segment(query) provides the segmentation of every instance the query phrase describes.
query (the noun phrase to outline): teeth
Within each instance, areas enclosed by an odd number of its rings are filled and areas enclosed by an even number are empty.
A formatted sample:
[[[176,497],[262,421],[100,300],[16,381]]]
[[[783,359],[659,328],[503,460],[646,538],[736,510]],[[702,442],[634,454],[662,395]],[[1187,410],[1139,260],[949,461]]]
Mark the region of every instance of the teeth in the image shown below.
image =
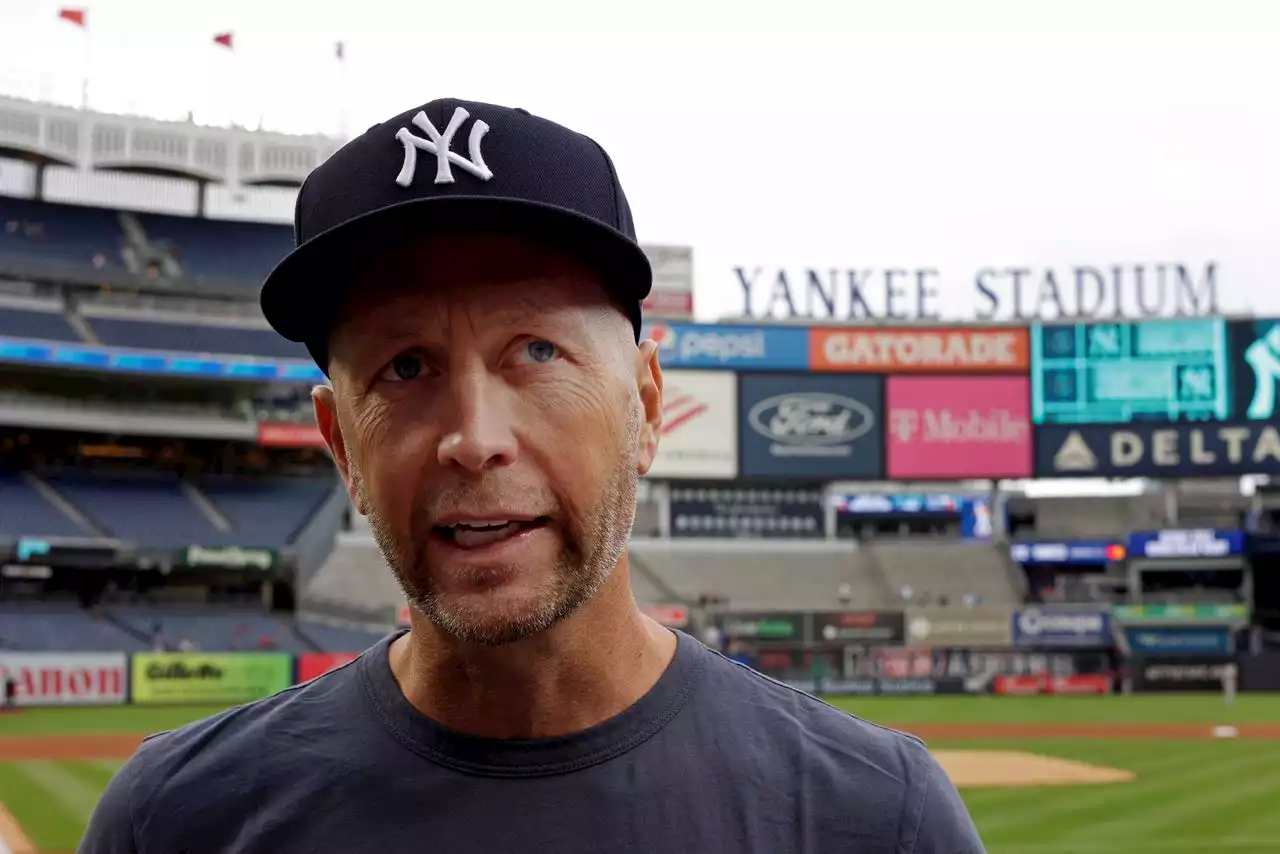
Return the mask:
[[[490,524],[478,527],[473,527],[465,524],[452,527],[453,537],[456,544],[465,548],[478,547],[502,540],[514,534],[520,530],[520,526],[515,523],[507,522],[498,524]]]
[[[463,528],[475,530],[490,530],[504,527],[512,523],[508,520],[502,520],[500,521],[491,521],[483,522],[475,521],[459,522],[452,526],[456,530]]]

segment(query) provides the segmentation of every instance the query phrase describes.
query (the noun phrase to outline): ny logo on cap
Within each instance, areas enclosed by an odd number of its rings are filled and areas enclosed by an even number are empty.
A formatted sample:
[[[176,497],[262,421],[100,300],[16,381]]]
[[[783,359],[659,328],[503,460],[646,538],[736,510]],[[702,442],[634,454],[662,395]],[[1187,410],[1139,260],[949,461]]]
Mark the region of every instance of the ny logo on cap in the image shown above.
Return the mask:
[[[395,137],[404,146],[404,158],[402,168],[396,178],[396,183],[402,187],[410,186],[415,176],[418,148],[435,154],[438,163],[434,184],[453,184],[452,164],[485,181],[490,180],[494,175],[484,162],[481,150],[481,142],[489,127],[486,123],[478,119],[473,123],[468,142],[470,160],[451,150],[453,138],[462,125],[471,116],[467,110],[459,106],[455,110],[444,132],[439,132],[421,109],[412,119],[412,123],[426,134],[426,138],[417,136],[407,128],[400,128]]]

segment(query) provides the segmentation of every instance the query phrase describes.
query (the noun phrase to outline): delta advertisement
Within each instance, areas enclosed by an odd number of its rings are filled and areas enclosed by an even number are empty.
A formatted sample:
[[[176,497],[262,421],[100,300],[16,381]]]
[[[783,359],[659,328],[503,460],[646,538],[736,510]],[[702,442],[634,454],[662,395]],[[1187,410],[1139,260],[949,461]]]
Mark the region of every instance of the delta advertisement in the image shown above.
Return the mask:
[[[1025,609],[1014,613],[1012,619],[1012,637],[1014,646],[1061,648],[1109,647],[1113,645],[1109,614],[1105,612],[1082,610],[1055,610]]]
[[[1032,474],[1032,431],[1029,414],[1029,383],[1026,377],[905,377],[887,377],[885,406],[888,416],[887,471],[891,479],[1027,478]]]
[[[1218,423],[1140,423],[1118,424],[1044,425],[1035,430],[1035,474],[1040,477],[1063,478],[1085,477],[1162,478],[1230,477],[1252,474],[1280,474],[1280,428],[1271,423],[1241,421]]]
[[[1127,543],[1127,552],[1131,558],[1162,559],[1212,558],[1239,556],[1244,552],[1244,532],[1235,530],[1191,529],[1136,532],[1130,533]]]
[[[662,432],[657,455],[648,474],[656,478],[715,478],[732,479],[738,475],[737,421],[737,390],[735,376],[728,372],[702,371],[669,371],[665,377]]]
[[[141,653],[133,655],[130,662],[132,701],[137,704],[178,704],[187,703],[234,704],[254,701],[288,688],[293,682],[293,657],[284,653],[265,653]]]
[[[124,704],[127,698],[128,659],[124,653],[9,652],[0,652],[0,686],[11,678],[15,684],[15,704],[21,707],[54,706],[91,706]]]
[[[742,374],[739,379],[739,413],[742,477],[824,480],[883,478],[882,388],[879,376],[790,374]]]

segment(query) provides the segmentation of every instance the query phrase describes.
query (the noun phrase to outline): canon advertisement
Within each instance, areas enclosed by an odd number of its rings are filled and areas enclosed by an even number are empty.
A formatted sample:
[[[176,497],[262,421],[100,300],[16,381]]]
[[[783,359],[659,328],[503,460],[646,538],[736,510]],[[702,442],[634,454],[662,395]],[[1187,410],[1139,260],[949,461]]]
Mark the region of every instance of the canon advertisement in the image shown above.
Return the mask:
[[[887,476],[896,479],[1026,478],[1032,474],[1032,445],[1030,416],[1029,383],[1026,377],[889,377],[886,382],[886,410],[888,414]]]
[[[704,483],[673,486],[670,495],[670,535],[674,537],[707,538],[822,538],[824,534],[824,512],[820,487],[763,487],[755,488]]]
[[[736,384],[732,373],[714,371],[669,371],[665,377],[662,432],[657,456],[648,474],[656,478],[733,478],[737,475]]]
[[[1012,620],[1012,633],[1014,645],[1020,647],[1074,648],[1109,647],[1113,644],[1110,623],[1110,615],[1105,612],[1081,610],[1055,610],[1025,609],[1014,613]]]
[[[744,477],[816,479],[820,480],[883,478],[882,388],[880,378],[871,376],[763,375],[746,374],[739,379],[739,423],[741,447],[741,472]]]

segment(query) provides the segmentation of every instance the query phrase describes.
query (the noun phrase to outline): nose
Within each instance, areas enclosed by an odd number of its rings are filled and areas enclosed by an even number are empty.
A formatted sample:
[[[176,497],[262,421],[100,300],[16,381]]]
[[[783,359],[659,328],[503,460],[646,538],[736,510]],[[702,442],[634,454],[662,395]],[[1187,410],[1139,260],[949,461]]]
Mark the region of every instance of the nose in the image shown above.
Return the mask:
[[[482,369],[456,374],[450,385],[450,401],[444,402],[456,414],[451,428],[442,436],[438,449],[438,461],[443,467],[459,467],[474,473],[510,465],[516,460],[518,445],[513,428],[512,407],[509,394],[500,381]]]

